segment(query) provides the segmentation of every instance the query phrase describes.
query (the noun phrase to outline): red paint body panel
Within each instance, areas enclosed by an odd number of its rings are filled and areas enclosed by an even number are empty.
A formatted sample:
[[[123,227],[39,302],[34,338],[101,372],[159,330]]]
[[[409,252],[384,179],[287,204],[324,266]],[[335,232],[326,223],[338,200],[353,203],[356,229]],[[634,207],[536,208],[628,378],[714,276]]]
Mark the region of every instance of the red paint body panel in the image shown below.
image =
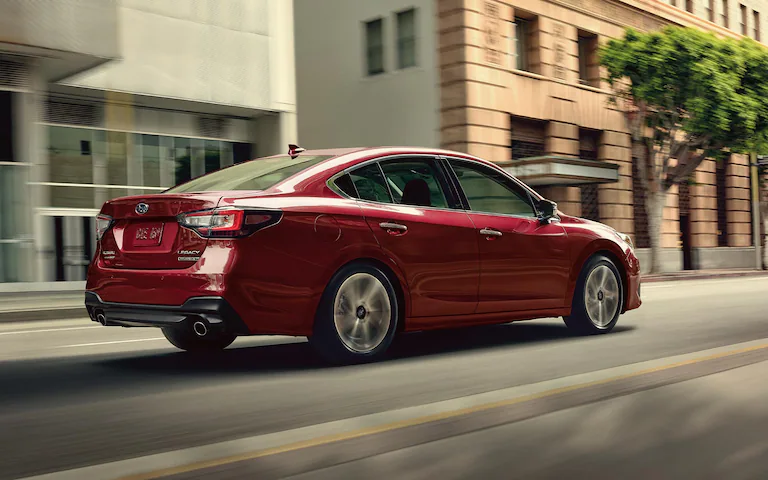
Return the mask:
[[[478,229],[490,228],[503,233],[500,237],[479,235],[481,276],[478,313],[515,312],[557,308],[563,308],[570,271],[570,253],[565,229],[556,223],[542,225],[537,219],[518,217],[471,213],[470,217]]]
[[[444,328],[569,314],[573,292],[583,263],[596,252],[608,253],[619,265],[626,289],[624,310],[639,308],[639,264],[632,250],[610,227],[561,214],[561,221],[546,224],[530,219],[359,201],[343,198],[327,187],[329,177],[361,162],[396,154],[449,155],[491,164],[465,154],[430,149],[382,148],[335,151],[306,151],[307,155],[339,154],[260,192],[209,192],[198,194],[163,194],[128,197],[107,202],[101,211],[116,220],[100,242],[89,270],[86,289],[96,293],[106,302],[155,305],[180,305],[192,297],[221,296],[230,304],[253,334],[310,335],[320,298],[334,273],[347,263],[362,259],[380,264],[400,287],[407,331]],[[217,207],[245,207],[283,211],[280,222],[242,239],[205,239],[175,222],[177,214]],[[155,245],[134,245],[139,227],[163,224],[162,239]],[[406,224],[408,233],[395,236],[378,225],[383,221]],[[485,227],[497,228],[504,236],[489,241],[478,232]],[[199,251],[199,261],[178,261],[179,251]],[[134,211],[138,202],[148,203],[149,211],[143,216]]]
[[[464,211],[456,210],[452,211],[433,209],[425,209],[399,205],[361,203],[362,212],[382,249],[396,264],[405,266],[407,288],[411,297],[410,317],[421,317],[472,314],[476,310],[479,275],[477,233],[469,217]],[[381,222],[390,222],[406,226],[406,232],[390,232],[380,227]]]

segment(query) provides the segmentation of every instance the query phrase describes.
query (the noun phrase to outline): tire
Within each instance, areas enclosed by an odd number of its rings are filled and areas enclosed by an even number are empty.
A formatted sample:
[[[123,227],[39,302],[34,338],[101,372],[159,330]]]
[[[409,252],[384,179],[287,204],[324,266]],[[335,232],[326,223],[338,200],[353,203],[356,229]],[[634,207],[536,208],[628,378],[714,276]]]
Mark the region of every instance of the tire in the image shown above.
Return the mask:
[[[161,330],[168,341],[179,349],[194,353],[213,352],[220,351],[232,344],[237,335],[230,333],[218,333],[210,332],[204,337],[200,337],[190,330],[174,328],[162,328]]]
[[[327,286],[316,313],[313,334],[309,339],[311,346],[325,359],[336,364],[351,364],[375,361],[381,358],[389,347],[396,333],[399,319],[399,308],[397,296],[391,281],[380,269],[365,263],[354,263],[344,267],[336,273]]]
[[[624,300],[624,288],[619,271],[613,262],[608,257],[597,255],[590,258],[582,269],[574,292],[571,315],[564,318],[566,325],[575,332],[586,335],[603,334],[610,332],[616,324],[621,313]]]

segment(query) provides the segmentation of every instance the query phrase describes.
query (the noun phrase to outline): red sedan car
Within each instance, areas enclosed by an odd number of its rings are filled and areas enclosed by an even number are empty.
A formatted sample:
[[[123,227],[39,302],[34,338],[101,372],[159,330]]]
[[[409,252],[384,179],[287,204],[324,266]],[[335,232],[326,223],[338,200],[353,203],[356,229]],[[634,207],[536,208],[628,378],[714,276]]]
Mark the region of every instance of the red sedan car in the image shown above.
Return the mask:
[[[307,151],[292,145],[288,154],[253,160],[202,176],[158,194],[115,199],[104,204],[97,221],[98,250],[89,268],[85,299],[90,318],[107,326],[159,326],[171,344],[188,351],[223,350],[239,335],[304,335],[323,356],[340,363],[380,358],[399,332],[404,332],[562,316],[569,327],[583,334],[606,333],[613,328],[622,312],[640,307],[639,264],[629,237],[605,225],[564,215],[550,202],[494,164],[463,153],[420,148],[384,148]]]

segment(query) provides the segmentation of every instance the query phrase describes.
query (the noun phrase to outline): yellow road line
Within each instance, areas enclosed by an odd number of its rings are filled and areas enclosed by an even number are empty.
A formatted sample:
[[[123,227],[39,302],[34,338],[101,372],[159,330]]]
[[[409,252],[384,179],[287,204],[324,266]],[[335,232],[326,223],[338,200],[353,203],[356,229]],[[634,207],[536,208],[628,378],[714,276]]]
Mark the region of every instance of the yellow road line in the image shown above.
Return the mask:
[[[328,435],[305,441],[291,443],[278,447],[250,452],[153,471],[124,477],[119,480],[147,480],[230,464],[298,450],[405,428],[502,407],[553,396],[564,393],[666,370],[684,366],[768,348],[768,343],[706,356],[595,381],[557,388],[542,392],[441,413],[419,417],[332,435]]]

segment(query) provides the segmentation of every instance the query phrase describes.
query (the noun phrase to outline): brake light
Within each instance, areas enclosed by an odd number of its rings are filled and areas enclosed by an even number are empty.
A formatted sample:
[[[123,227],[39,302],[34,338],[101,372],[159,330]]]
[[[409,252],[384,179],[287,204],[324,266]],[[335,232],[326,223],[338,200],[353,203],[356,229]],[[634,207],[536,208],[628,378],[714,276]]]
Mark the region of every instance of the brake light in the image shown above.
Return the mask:
[[[280,211],[261,211],[228,208],[224,209],[216,209],[193,212],[179,215],[178,220],[181,226],[193,230],[201,236],[207,238],[234,238],[247,236],[259,230],[278,223],[282,215]]]
[[[109,230],[113,223],[112,217],[103,214],[99,214],[96,218],[96,233],[97,241],[100,241],[105,233]]]

